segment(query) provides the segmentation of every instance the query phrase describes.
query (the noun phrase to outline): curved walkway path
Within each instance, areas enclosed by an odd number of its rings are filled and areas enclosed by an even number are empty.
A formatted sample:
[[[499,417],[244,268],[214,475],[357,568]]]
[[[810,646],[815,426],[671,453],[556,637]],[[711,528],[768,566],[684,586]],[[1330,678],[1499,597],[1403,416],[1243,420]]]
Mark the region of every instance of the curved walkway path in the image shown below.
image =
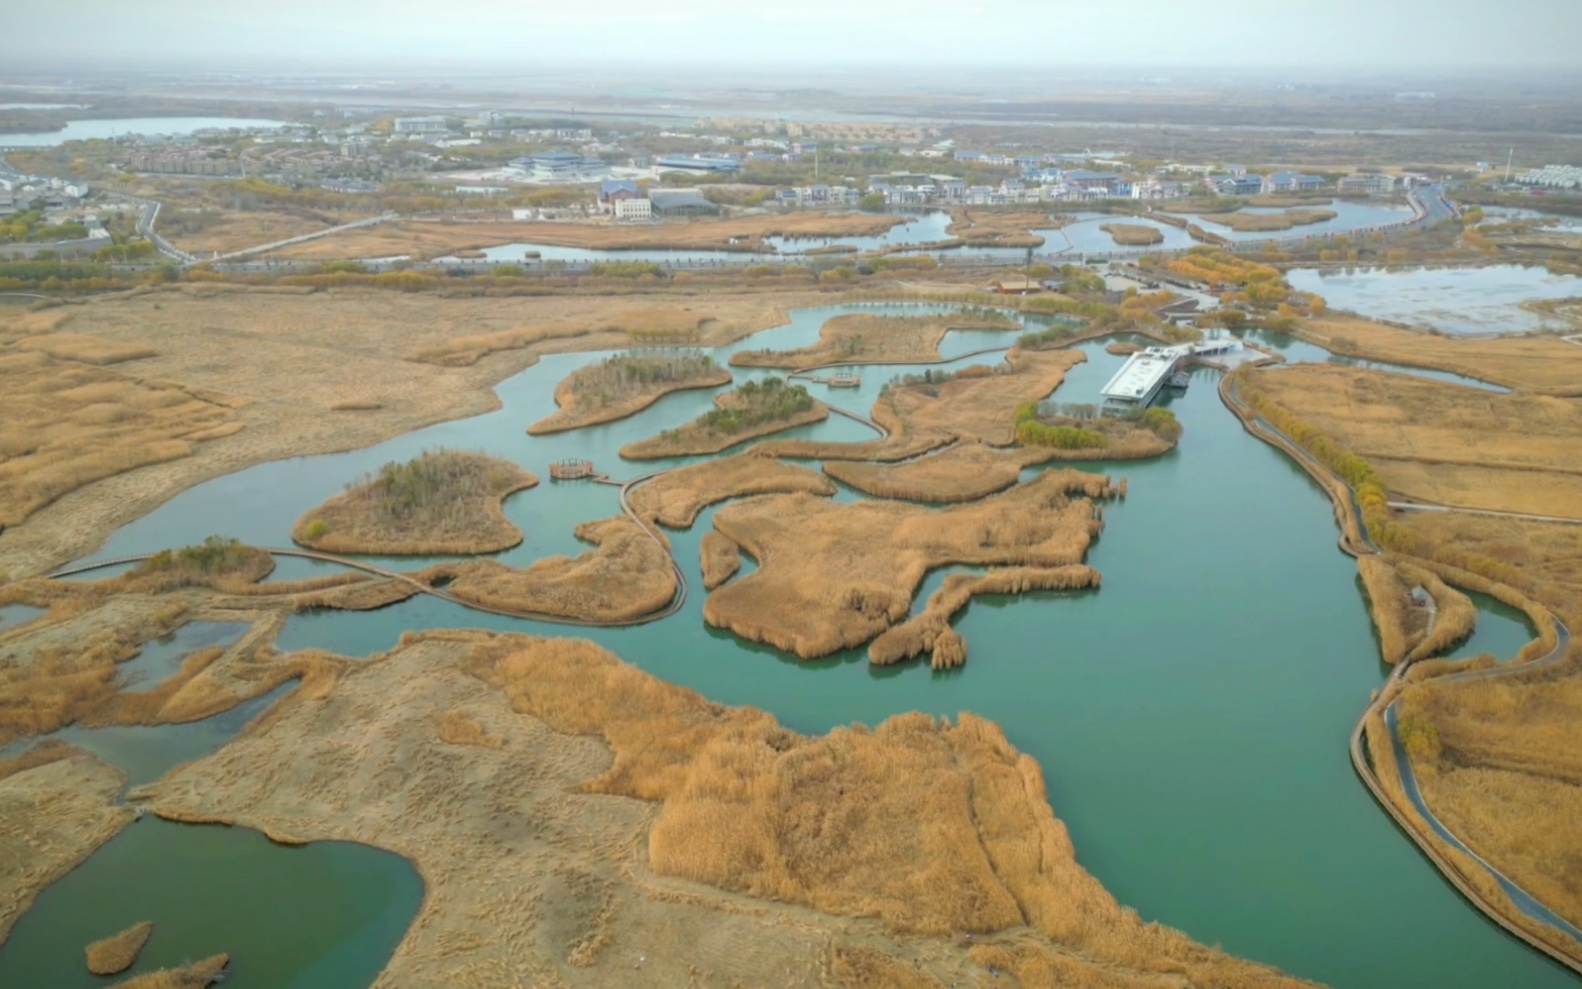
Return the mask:
[[[1564,920],[1466,846],[1432,812],[1422,798],[1395,725],[1392,691],[1401,683],[1411,663],[1405,659],[1397,665],[1359,717],[1349,738],[1349,751],[1354,770],[1379,805],[1462,895],[1508,932],[1572,970],[1582,974],[1582,931]],[[1367,749],[1365,734],[1368,720],[1377,711],[1384,717],[1398,763],[1403,791],[1435,835],[1482,865],[1523,913],[1576,939],[1577,943],[1571,950],[1547,943],[1514,922],[1501,909],[1467,881],[1433,840],[1389,797],[1375,771]],[[1354,546],[1343,524],[1340,547],[1351,556],[1380,553],[1380,549],[1368,537],[1354,489],[1242,402],[1229,375],[1221,379],[1220,398],[1249,432],[1290,455],[1335,498],[1331,483],[1342,483],[1349,495],[1346,504],[1335,503],[1337,518],[1345,511],[1364,545]],[[1522,672],[1562,662],[1568,653],[1572,633],[1559,618],[1551,615],[1558,641],[1547,655],[1516,666],[1507,665],[1445,675],[1455,679],[1485,678]]]
[[[317,560],[408,584],[419,592],[469,609],[520,620],[588,627],[615,627],[645,624],[674,615],[684,606],[688,591],[686,577],[664,537],[631,507],[628,494],[635,487],[665,472],[659,471],[638,477],[620,484],[620,507],[664,552],[675,577],[677,588],[670,602],[659,610],[630,619],[583,619],[533,611],[501,608],[463,599],[418,580],[410,574],[352,558],[296,548],[259,547],[274,556]],[[142,562],[157,554],[138,554],[91,562],[59,569],[45,575],[48,579],[62,578],[124,564]]]
[[[1564,524],[1582,524],[1582,519],[1574,518],[1461,507],[1435,503],[1391,501],[1387,503],[1390,508],[1413,511],[1450,512]]]

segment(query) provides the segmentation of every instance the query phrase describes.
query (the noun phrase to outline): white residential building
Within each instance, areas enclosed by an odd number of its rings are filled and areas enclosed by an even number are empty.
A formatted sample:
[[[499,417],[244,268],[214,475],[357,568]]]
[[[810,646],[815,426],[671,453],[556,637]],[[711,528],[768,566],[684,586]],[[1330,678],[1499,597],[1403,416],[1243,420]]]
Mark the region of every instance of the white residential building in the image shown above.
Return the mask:
[[[1388,194],[1394,191],[1396,181],[1394,176],[1382,174],[1372,174],[1370,175],[1354,175],[1341,178],[1337,184],[1337,191],[1341,194]]]
[[[651,201],[647,198],[624,198],[613,201],[613,210],[615,218],[619,221],[650,221],[653,216]]]
[[[401,117],[395,118],[394,129],[396,133],[434,133],[448,131],[448,126],[445,116],[423,116],[421,117]]]
[[[1547,165],[1542,168],[1526,172],[1516,176],[1515,181],[1525,185],[1567,189],[1582,189],[1582,167],[1563,165]]]

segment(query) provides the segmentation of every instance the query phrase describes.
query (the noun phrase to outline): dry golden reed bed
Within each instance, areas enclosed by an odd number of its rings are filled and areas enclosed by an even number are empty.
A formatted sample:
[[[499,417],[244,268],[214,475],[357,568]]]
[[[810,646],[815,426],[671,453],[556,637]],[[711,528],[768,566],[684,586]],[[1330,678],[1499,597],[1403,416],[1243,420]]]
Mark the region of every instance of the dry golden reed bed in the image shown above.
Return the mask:
[[[399,648],[352,669],[323,703],[292,705],[270,722],[133,795],[177,819],[226,821],[312,839],[357,840],[408,856],[424,876],[425,901],[375,986],[571,984],[586,986],[771,984],[799,989],[987,984],[991,964],[1076,989],[1152,989],[1185,984],[1268,989],[1302,984],[1142,920],[1118,904],[1077,863],[1068,835],[1049,807],[1041,771],[991,724],[967,714],[954,724],[916,713],[811,738],[786,730],[761,711],[722,706],[628,666],[590,642],[460,632],[409,633]],[[435,744],[434,717],[458,706],[505,742],[497,750]]]
[[[1000,313],[985,311],[910,316],[856,313],[834,316],[822,323],[818,343],[793,350],[741,350],[731,356],[730,363],[737,366],[795,369],[842,362],[865,363],[900,363],[940,360],[938,346],[950,329],[1020,330],[1020,323]]]
[[[700,562],[705,590],[712,590],[727,581],[739,571],[741,564],[739,547],[718,532],[711,529],[703,534],[700,543]]]
[[[1511,676],[1464,680],[1436,678],[1409,685],[1401,697],[1401,727],[1426,802],[1445,825],[1527,891],[1574,924],[1582,923],[1582,867],[1575,850],[1582,846],[1582,758],[1575,743],[1575,727],[1582,715],[1582,679],[1577,675],[1578,649],[1573,645],[1571,660],[1555,668]]]
[[[1321,318],[1304,320],[1298,326],[1298,334],[1342,355],[1448,371],[1532,393],[1573,397],[1582,396],[1582,348],[1553,336],[1473,337],[1444,336],[1393,327],[1346,315],[1328,314]]]
[[[362,477],[341,493],[298,518],[291,536],[299,544],[329,553],[399,555],[477,554],[505,550],[522,542],[522,532],[503,515],[502,502],[511,494],[536,486],[539,478],[509,461],[481,453],[440,448],[426,451],[404,464],[388,463],[377,474]]]
[[[1043,400],[1055,390],[1071,367],[1087,359],[1081,350],[1024,351],[1017,349],[1008,353],[1003,369],[1010,372],[957,377],[941,384],[919,384],[892,388],[875,403],[872,416],[898,436],[941,434],[974,438],[996,446],[1009,446],[1014,440],[1014,414],[1021,402]]]
[[[1397,512],[1388,535],[1413,555],[1390,554],[1391,575],[1378,564],[1363,563],[1386,658],[1402,655],[1414,660],[1400,686],[1400,732],[1427,803],[1439,819],[1481,857],[1572,923],[1582,921],[1582,881],[1576,870],[1582,768],[1570,739],[1582,704],[1577,645],[1563,662],[1531,671],[1520,664],[1551,653],[1557,642],[1550,612],[1582,628],[1582,526],[1451,512]],[[1576,412],[1562,399],[1520,394],[1504,395],[1353,369],[1340,376],[1325,368],[1295,367],[1279,386],[1281,399],[1324,425],[1331,444],[1342,450],[1359,445],[1391,487],[1431,477],[1442,497],[1478,498],[1492,510],[1512,510],[1575,480],[1577,442],[1569,422]],[[1377,713],[1366,724],[1369,751],[1390,800],[1449,863],[1449,867],[1511,924],[1571,954],[1571,938],[1523,914],[1481,864],[1441,842],[1405,799],[1387,732]],[[1458,680],[1444,674],[1495,667],[1496,658],[1486,656],[1463,662],[1432,658],[1464,636],[1475,616],[1470,600],[1450,587],[1487,593],[1526,612],[1538,634],[1494,677]],[[1426,587],[1442,608],[1432,632],[1415,641],[1416,621],[1402,616],[1404,589],[1412,584]],[[1540,388],[1559,380],[1553,372],[1527,368],[1522,377]],[[1556,479],[1534,482],[1529,491],[1501,476],[1517,472],[1539,479],[1545,471]],[[1419,456],[1430,469],[1448,461],[1455,471],[1398,467]]]
[[[110,989],[201,989],[224,980],[224,973],[230,957],[222,953],[183,966],[142,974],[113,985]]]
[[[1464,640],[1473,630],[1477,614],[1475,607],[1466,595],[1447,585],[1435,574],[1395,554],[1358,557],[1359,572],[1367,589],[1372,617],[1380,639],[1381,657],[1386,664],[1395,665],[1404,659],[1417,660],[1440,656]],[[1433,611],[1414,603],[1409,593],[1420,586],[1433,601]]]
[[[524,297],[452,296],[336,287],[322,291],[286,286],[185,283],[74,300],[38,311],[0,303],[0,525],[0,570],[16,579],[91,552],[108,533],[200,481],[270,460],[363,447],[440,421],[476,415],[500,407],[494,385],[545,354],[665,344],[685,338],[710,348],[785,322],[790,307],[829,303],[830,294],[806,290],[631,285],[621,292]],[[99,338],[107,347],[157,351],[157,355],[102,368],[17,348],[9,341],[64,332]],[[247,354],[247,360],[215,361],[216,347]],[[405,360],[410,355],[429,355],[440,364]]]
[[[939,510],[898,502],[837,503],[807,495],[768,495],[729,504],[714,514],[714,527],[759,562],[758,570],[711,593],[703,606],[707,623],[808,659],[865,643],[907,616],[916,587],[930,569],[951,564],[1054,567],[1079,563],[1100,526],[1092,500],[1110,494],[1107,478],[1071,470],[1046,471],[1033,480],[973,504]]]
[[[67,873],[136,817],[132,808],[116,802],[126,774],[81,751],[57,742],[45,743],[13,760],[0,760],[0,945],[4,942],[11,928],[44,887]]]
[[[680,355],[624,354],[598,364],[579,369],[560,382],[555,391],[556,412],[530,425],[526,431],[531,435],[543,435],[621,419],[641,411],[665,396],[676,391],[716,387],[731,383],[732,373],[708,359],[693,359],[680,366],[685,357]],[[625,377],[616,372],[630,364],[673,372],[661,378]]]
[[[1118,246],[1147,246],[1160,243],[1164,240],[1164,233],[1156,228],[1145,224],[1108,223],[1100,225],[1100,229],[1109,234]]]
[[[984,575],[951,574],[946,577],[940,589],[930,596],[922,612],[883,632],[869,644],[869,661],[875,665],[888,665],[911,659],[923,653],[930,654],[932,669],[943,669],[964,665],[967,649],[965,639],[950,627],[950,619],[975,596],[987,594],[1017,594],[1042,590],[1067,590],[1097,587],[1101,579],[1099,572],[1085,565],[1075,564],[1053,568],[1019,567],[994,570]]]
[[[1389,489],[1411,500],[1461,507],[1582,518],[1582,410],[1576,402],[1544,396],[1493,393],[1404,375],[1336,366],[1303,364],[1274,371],[1253,372],[1257,387],[1267,392],[1277,403],[1369,461]]]
[[[1292,208],[1279,213],[1252,213],[1236,212],[1211,215],[1205,218],[1208,222],[1227,227],[1238,232],[1267,232],[1289,230],[1296,226],[1316,224],[1334,219],[1338,214],[1332,210],[1312,208]]]
[[[639,515],[671,528],[686,529],[691,527],[702,510],[710,505],[733,498],[757,494],[802,492],[826,496],[835,494],[835,485],[811,469],[772,458],[750,454],[736,454],[666,472],[631,489],[628,501]]]
[[[825,420],[830,414],[827,406],[807,395],[805,386],[784,383],[777,378],[768,378],[762,382],[750,381],[732,391],[717,395],[714,400],[715,409],[675,429],[666,430],[655,436],[623,445],[618,452],[623,459],[640,460],[717,453],[757,437]]]
[[[1043,236],[1031,233],[1032,229],[1047,229],[1062,226],[1068,218],[1035,211],[1011,211],[974,209],[959,207],[950,209],[952,220],[946,231],[964,246],[1041,247],[1045,241]]]
[[[96,366],[154,354],[147,348],[56,330],[68,316],[59,310],[0,315],[0,528],[14,527],[61,496],[93,482],[133,468],[189,456],[218,427],[232,423],[234,411],[221,396],[202,397],[175,384],[132,377]]]
[[[114,975],[126,970],[134,963],[153,932],[153,922],[143,921],[113,935],[91,943],[85,949],[86,964],[90,973],[101,976]]]
[[[649,225],[542,222],[459,222],[405,221],[352,230],[281,249],[271,256],[318,260],[382,257],[405,253],[422,259],[443,256],[463,250],[520,242],[609,250],[630,249],[708,249],[750,251],[766,250],[763,238],[777,236],[813,238],[880,235],[905,219],[896,215],[856,213],[820,213],[808,211],[784,215],[665,222]]]
[[[1025,467],[1052,459],[1056,451],[1045,448],[1021,448],[1002,450],[969,440],[923,457],[894,464],[845,461],[827,461],[821,467],[830,477],[873,497],[937,503],[957,503],[974,501],[1015,485]]]
[[[452,367],[470,366],[490,354],[527,348],[553,341],[596,335],[621,335],[623,344],[644,339],[696,344],[702,337],[702,327],[713,317],[682,306],[650,308],[630,307],[613,311],[591,320],[573,320],[524,324],[482,333],[471,333],[409,351],[406,359]]]
[[[576,557],[554,556],[539,560],[521,571],[491,560],[436,565],[423,572],[427,581],[449,576],[448,592],[458,599],[509,611],[526,611],[591,621],[624,621],[650,614],[668,605],[678,589],[667,550],[640,525],[625,515],[580,523],[575,530],[577,537],[596,546]]]

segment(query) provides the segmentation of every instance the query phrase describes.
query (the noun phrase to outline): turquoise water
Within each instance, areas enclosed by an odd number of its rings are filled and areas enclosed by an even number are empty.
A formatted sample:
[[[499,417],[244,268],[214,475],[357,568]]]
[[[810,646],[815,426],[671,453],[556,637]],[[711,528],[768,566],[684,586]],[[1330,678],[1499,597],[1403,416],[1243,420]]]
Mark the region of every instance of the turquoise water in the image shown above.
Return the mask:
[[[1218,401],[1215,370],[1199,369],[1171,406],[1187,429],[1178,450],[1155,461],[1089,465],[1130,479],[1129,496],[1106,508],[1107,527],[1088,560],[1104,574],[1103,590],[1071,594],[1043,593],[977,600],[956,620],[971,656],[963,669],[936,674],[919,662],[876,670],[858,650],[804,663],[702,624],[697,547],[714,514],[670,538],[695,590],[682,612],[657,624],[625,629],[576,629],[498,618],[424,596],[371,613],[325,612],[293,616],[278,641],[282,649],[316,646],[356,656],[391,647],[406,628],[479,627],[590,637],[662,678],[699,689],[714,701],[761,706],[798,731],[816,732],[916,709],[949,716],[968,709],[1002,724],[1011,741],[1043,765],[1054,810],[1069,826],[1080,860],[1124,903],[1207,942],[1338,987],[1576,985],[1566,972],[1506,935],[1460,898],[1377,808],[1351,771],[1344,740],[1383,675],[1353,561],[1338,551],[1328,498],[1297,466],[1247,434]],[[559,456],[585,456],[615,476],[631,476],[671,462],[623,464],[616,448],[685,421],[710,405],[710,392],[672,394],[635,419],[554,436],[526,437],[524,426],[553,410],[552,388],[569,370],[605,355],[554,355],[500,385],[501,411],[416,432],[366,450],[262,465],[202,484],[114,534],[100,552],[112,556],[183,544],[215,531],[265,545],[287,545],[293,519],[363,471],[441,443],[488,450],[539,471]],[[505,509],[529,540],[498,558],[520,566],[549,552],[576,551],[571,525],[616,512],[614,488],[548,482],[512,498]],[[1053,397],[1062,401],[1089,401],[1122,361],[1095,343]],[[736,345],[785,347],[811,343],[823,318],[853,308],[827,307],[795,314],[791,324]],[[815,394],[862,412],[890,369],[864,368],[861,392]],[[799,430],[803,435],[860,440],[873,434],[856,422],[834,420]]]
[[[1467,592],[1479,611],[1478,621],[1471,636],[1448,654],[1449,658],[1462,659],[1487,653],[1503,662],[1512,659],[1520,649],[1535,637],[1536,631],[1525,613],[1488,595],[1475,592]]]
[[[179,670],[182,661],[192,653],[211,646],[229,646],[242,636],[248,627],[246,623],[197,621],[188,623],[168,634],[143,644],[135,657],[118,665],[118,676],[123,687],[139,690],[149,690],[162,680]]]
[[[1163,242],[1150,246],[1164,251],[1198,246],[1184,228],[1143,217],[1065,209],[1067,202],[1027,203],[1026,209],[1070,214],[1076,220],[1063,227],[1033,228],[1030,232],[1045,238],[1035,253],[1106,253],[1124,249],[1101,226],[1111,223],[1141,224],[1161,230]],[[590,249],[535,243],[512,243],[482,249],[486,261],[521,262],[536,253],[538,260],[589,261],[696,262],[743,263],[742,252],[696,249]],[[1412,218],[1410,208],[1337,201],[1323,208],[1338,213],[1333,220],[1283,231],[1244,234],[1214,223],[1211,217],[1184,217],[1232,241],[1320,237],[1353,232]],[[837,244],[863,251],[949,240],[951,217],[946,211],[932,210],[895,227],[883,235],[864,237],[795,238],[769,237],[764,240],[774,253],[788,256]],[[978,255],[1021,257],[1026,248],[967,247],[952,250]],[[1247,213],[1281,212],[1274,208],[1245,207]]]
[[[90,976],[83,963],[85,945],[144,920],[154,921],[153,935],[129,975],[178,965],[223,952],[232,956],[224,986],[257,989],[342,989],[369,984],[383,967],[422,902],[423,884],[412,865],[394,854],[351,843],[321,842],[295,848],[274,844],[254,830],[213,825],[183,825],[145,816],[97,851],[86,862],[43,891],[0,949],[0,984],[18,989],[100,987],[120,980]]]

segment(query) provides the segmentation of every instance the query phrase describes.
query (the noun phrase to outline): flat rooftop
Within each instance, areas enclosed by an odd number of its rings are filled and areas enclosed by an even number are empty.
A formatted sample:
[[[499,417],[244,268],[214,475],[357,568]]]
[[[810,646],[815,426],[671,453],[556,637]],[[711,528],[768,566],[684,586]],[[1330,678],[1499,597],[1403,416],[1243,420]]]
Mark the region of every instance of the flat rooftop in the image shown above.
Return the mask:
[[[1175,368],[1182,355],[1182,351],[1172,348],[1151,347],[1131,355],[1100,393],[1106,398],[1129,402],[1141,402],[1149,398]]]

